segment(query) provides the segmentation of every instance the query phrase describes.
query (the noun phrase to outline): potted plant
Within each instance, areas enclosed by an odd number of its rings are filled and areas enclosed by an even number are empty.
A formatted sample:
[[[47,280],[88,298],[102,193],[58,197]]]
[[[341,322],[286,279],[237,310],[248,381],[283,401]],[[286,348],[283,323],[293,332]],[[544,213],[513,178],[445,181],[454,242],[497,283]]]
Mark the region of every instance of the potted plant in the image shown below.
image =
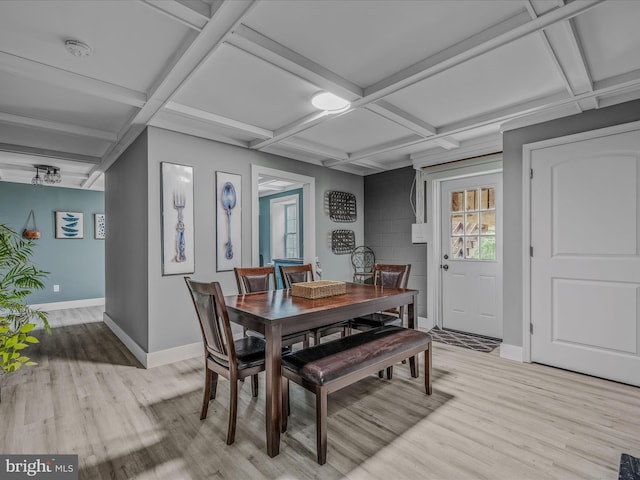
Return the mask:
[[[43,279],[47,273],[36,268],[30,261],[33,245],[33,240],[26,240],[4,224],[0,224],[0,388],[3,378],[24,366],[37,365],[26,356],[24,350],[31,344],[38,343],[38,339],[29,333],[39,324],[43,325],[47,333],[51,333],[46,313],[29,307],[26,303],[26,298],[32,291],[44,288]]]

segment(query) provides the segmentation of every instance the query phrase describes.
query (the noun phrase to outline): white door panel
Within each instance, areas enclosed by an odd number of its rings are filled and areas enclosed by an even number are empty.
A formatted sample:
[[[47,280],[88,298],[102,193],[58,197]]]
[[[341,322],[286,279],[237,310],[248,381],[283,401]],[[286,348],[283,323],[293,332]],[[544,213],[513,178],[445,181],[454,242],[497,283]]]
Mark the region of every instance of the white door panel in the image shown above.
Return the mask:
[[[490,174],[442,182],[441,192],[441,221],[442,305],[442,327],[498,338],[502,338],[502,303],[501,186],[502,174]]]
[[[639,228],[640,200],[640,133],[635,131],[553,146],[532,151],[531,162],[534,174],[531,184],[531,242],[535,252],[531,262],[531,320],[533,327],[531,342],[531,360],[640,386],[640,239]]]

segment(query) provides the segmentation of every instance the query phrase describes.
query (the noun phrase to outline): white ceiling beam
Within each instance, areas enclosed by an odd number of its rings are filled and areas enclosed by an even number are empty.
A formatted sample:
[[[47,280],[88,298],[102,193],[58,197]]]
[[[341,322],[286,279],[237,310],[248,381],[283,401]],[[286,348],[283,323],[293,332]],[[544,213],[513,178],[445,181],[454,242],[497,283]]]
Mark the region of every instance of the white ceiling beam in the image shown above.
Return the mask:
[[[208,12],[205,5],[197,1],[189,3],[175,0],[137,0],[142,4],[196,31],[201,31],[206,24],[210,17],[210,12]]]
[[[459,149],[454,151],[442,152],[435,152],[431,151],[425,152],[417,152],[408,156],[415,168],[420,168],[467,158],[471,156],[478,156],[493,153],[497,153],[502,151],[502,136],[499,134],[493,136],[470,140],[462,143]]]
[[[363,96],[363,88],[343,78],[319,64],[280,44],[241,23],[234,31],[227,43],[241,49],[282,69],[298,76],[323,89],[352,101]]]
[[[398,149],[400,144],[404,146],[420,142],[425,141],[424,137],[413,134],[403,138],[382,143],[370,148],[368,148],[349,154],[349,158],[345,160],[330,159],[323,162],[323,166],[332,167],[341,163],[346,163],[366,159],[375,155]]]
[[[140,108],[145,104],[147,97],[145,93],[133,90],[128,88],[80,75],[64,70],[3,52],[0,52],[0,70],[12,74],[25,77],[74,91],[128,105]]]
[[[553,62],[561,76],[567,90],[572,95],[593,91],[593,82],[587,64],[581,44],[578,38],[572,18],[564,22],[559,22],[558,27],[563,30],[565,40],[561,44],[558,42],[554,43],[544,30],[540,32],[541,37],[550,56]],[[576,102],[577,106],[581,111],[598,108],[598,99],[595,97],[591,97],[581,102]],[[563,64],[562,58],[557,52],[562,51],[571,56],[574,63],[574,68],[569,68],[569,66]],[[538,17],[535,9],[530,0],[526,4],[529,12],[533,19]],[[556,0],[558,6],[563,7],[565,4],[564,0]]]
[[[345,152],[323,145],[313,142],[297,138],[289,138],[279,143],[282,145],[291,147],[306,152],[329,158],[344,160],[349,160],[349,155]]]
[[[67,152],[55,151],[57,150],[44,149],[4,143],[0,143],[0,151],[40,157],[46,157],[64,160],[68,160],[92,164],[98,164],[102,160],[98,157]]]
[[[353,162],[354,165],[365,167],[375,172],[383,172],[389,170],[388,165],[384,165],[378,162],[368,159],[364,159]]]
[[[366,109],[407,128],[415,133],[424,137],[429,137],[435,135],[437,131],[436,127],[415,117],[407,112],[384,100],[379,100],[378,102],[369,104],[365,107]]]
[[[241,122],[225,117],[171,101],[164,104],[164,109],[173,112],[181,114],[188,117],[218,125],[250,135],[259,138],[269,138],[273,137],[273,132],[253,125]]]
[[[220,3],[218,7],[202,30],[183,52],[175,63],[167,67],[155,82],[155,86],[147,102],[141,110],[124,126],[119,135],[119,142],[111,147],[104,156],[101,164],[95,169],[103,172],[111,166],[125,149],[134,141],[152,118],[202,66],[240,23],[242,19],[251,9],[254,5],[254,0],[229,0]]]
[[[512,42],[529,35],[540,31],[549,26],[576,16],[594,7],[605,0],[585,0],[578,2],[573,2],[565,6],[557,8],[533,20],[526,10],[494,26],[413,65],[365,89],[362,99],[353,101],[350,109],[340,114],[318,117],[311,121],[302,119],[276,131],[272,139],[252,143],[251,148],[260,149],[326,121],[336,118],[358,108],[364,107],[402,89]]]
[[[319,111],[310,114],[304,117],[274,131],[273,137],[265,140],[257,140],[250,143],[250,148],[255,149],[262,149],[272,144],[277,143],[320,123],[323,122],[328,113],[323,111]],[[345,115],[353,111],[353,107],[348,110],[339,114],[331,115],[333,117]]]
[[[194,136],[204,138],[245,148],[249,148],[249,142],[231,138],[223,134],[217,133],[216,129],[212,129],[202,122],[192,122],[190,123],[185,121],[185,116],[179,113],[175,113],[168,110],[162,110],[149,121],[148,125]]]
[[[451,137],[439,137],[432,140],[438,145],[446,150],[451,150],[459,147],[461,143],[457,140]]]
[[[45,120],[11,114],[0,112],[0,123],[5,123],[43,130],[72,135],[99,139],[111,142],[117,141],[117,137],[115,133],[55,121]]]

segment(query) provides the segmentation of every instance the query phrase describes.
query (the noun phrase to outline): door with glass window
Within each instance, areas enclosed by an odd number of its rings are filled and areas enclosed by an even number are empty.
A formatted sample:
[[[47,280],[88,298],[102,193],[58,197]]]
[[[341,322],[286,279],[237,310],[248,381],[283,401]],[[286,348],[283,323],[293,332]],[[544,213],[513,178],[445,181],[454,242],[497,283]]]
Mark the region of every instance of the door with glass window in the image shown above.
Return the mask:
[[[502,174],[491,174],[441,182],[441,243],[440,254],[442,327],[450,329],[498,338],[502,338],[502,249],[501,218]]]

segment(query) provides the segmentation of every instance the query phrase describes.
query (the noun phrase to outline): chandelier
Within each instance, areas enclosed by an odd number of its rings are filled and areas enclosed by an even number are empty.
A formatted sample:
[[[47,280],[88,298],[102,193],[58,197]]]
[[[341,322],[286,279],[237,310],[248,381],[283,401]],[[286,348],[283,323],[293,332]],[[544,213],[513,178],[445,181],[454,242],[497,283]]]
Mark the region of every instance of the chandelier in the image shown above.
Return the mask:
[[[50,185],[60,183],[61,179],[60,169],[56,167],[45,165],[35,165],[36,173],[32,180],[32,185],[36,186],[40,186],[46,184]]]

